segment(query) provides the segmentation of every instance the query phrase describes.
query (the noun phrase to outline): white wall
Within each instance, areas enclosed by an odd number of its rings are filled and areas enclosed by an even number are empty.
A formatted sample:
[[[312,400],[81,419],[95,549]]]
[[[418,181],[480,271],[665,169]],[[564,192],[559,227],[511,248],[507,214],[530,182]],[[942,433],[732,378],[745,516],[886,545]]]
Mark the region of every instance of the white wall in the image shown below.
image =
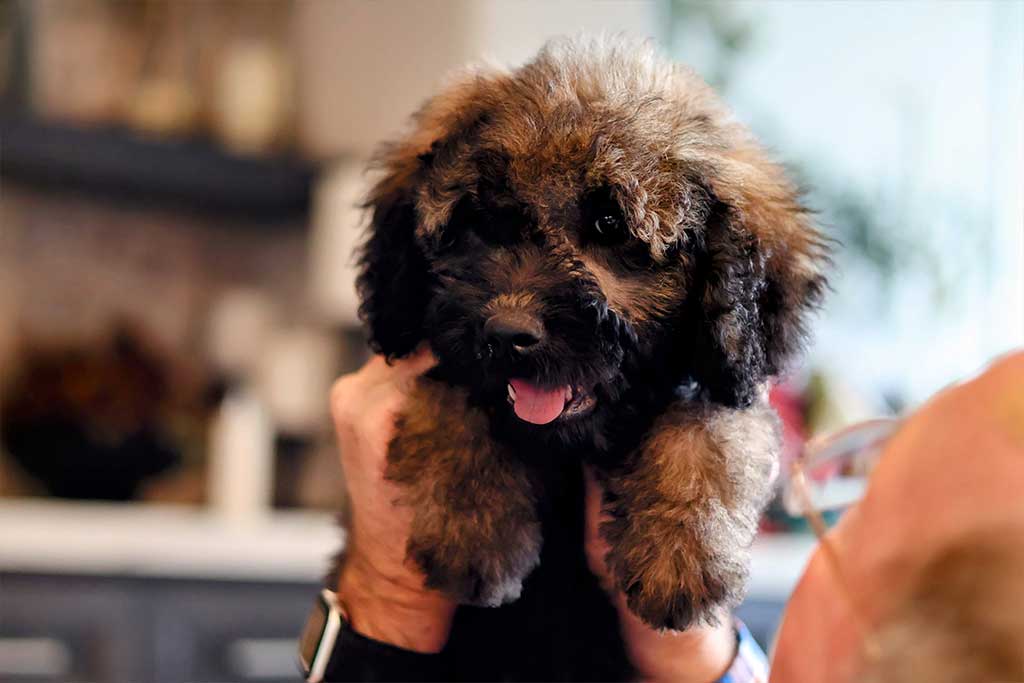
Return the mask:
[[[340,154],[367,155],[378,142],[394,135],[423,100],[437,90],[448,72],[469,62],[487,58],[510,65],[527,60],[550,37],[579,32],[620,31],[645,38],[655,34],[658,3],[651,1],[607,0],[441,0],[422,2],[343,0],[299,0],[294,38],[300,57],[300,116],[305,148],[320,158]]]
[[[749,52],[739,59],[727,96],[740,115],[776,149],[783,160],[810,162],[874,201],[873,211],[897,217],[895,229],[935,251],[950,287],[943,304],[930,297],[929,283],[904,267],[887,307],[873,298],[871,275],[843,262],[815,347],[814,359],[841,372],[848,381],[870,392],[893,388],[916,400],[977,369],[985,360],[1024,342],[1024,224],[1021,205],[1024,103],[1024,3],[1003,1],[953,2],[733,2],[726,6],[753,27],[754,39]],[[687,45],[676,45],[676,53],[687,59]]]

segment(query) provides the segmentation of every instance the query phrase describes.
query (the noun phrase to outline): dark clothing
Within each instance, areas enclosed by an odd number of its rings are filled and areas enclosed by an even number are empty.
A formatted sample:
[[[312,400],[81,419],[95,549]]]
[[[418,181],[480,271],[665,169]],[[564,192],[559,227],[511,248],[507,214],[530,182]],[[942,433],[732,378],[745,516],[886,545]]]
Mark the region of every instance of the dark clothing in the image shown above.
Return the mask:
[[[552,464],[547,478],[547,492],[541,513],[544,543],[539,567],[526,579],[520,599],[500,608],[459,607],[447,647],[438,655],[417,654],[367,639],[348,631],[340,641],[325,675],[329,681],[441,680],[464,681],[601,681],[628,680],[634,676],[620,637],[617,613],[589,569],[583,549],[583,511],[584,493],[581,469],[577,463]]]

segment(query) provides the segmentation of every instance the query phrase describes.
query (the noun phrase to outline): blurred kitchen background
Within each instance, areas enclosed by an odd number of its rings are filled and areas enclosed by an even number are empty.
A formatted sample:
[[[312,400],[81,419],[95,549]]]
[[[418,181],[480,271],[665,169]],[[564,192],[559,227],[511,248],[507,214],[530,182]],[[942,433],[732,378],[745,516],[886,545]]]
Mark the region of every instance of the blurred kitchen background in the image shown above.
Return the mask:
[[[865,417],[900,412],[1024,340],[1024,223],[1021,204],[1024,103],[1024,4],[1011,0],[960,2],[740,2],[536,0],[338,1],[0,0],[0,680],[180,681],[293,679],[295,637],[340,534],[331,523],[344,491],[326,409],[331,379],[358,365],[367,353],[355,314],[351,253],[364,225],[356,204],[367,183],[361,169],[376,144],[400,131],[405,119],[453,67],[483,56],[514,65],[528,59],[551,35],[609,30],[654,38],[668,54],[695,67],[797,174],[829,234],[840,242],[834,285],[806,363],[772,394],[785,422],[789,458],[804,439]],[[812,543],[802,524],[774,507],[765,518],[744,615],[765,646]]]

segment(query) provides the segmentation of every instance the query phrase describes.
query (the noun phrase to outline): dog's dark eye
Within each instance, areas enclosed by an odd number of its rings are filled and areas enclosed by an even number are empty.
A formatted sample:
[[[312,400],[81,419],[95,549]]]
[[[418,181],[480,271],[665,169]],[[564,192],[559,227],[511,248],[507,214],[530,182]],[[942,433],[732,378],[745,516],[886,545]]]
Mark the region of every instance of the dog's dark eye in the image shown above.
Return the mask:
[[[600,189],[592,192],[585,197],[583,204],[583,215],[584,223],[583,237],[586,242],[607,246],[613,246],[623,243],[629,237],[625,219],[618,204],[607,189]]]
[[[609,240],[613,239],[617,240],[624,232],[621,219],[619,216],[612,214],[605,214],[595,219],[593,227],[594,233],[594,237],[600,240]]]

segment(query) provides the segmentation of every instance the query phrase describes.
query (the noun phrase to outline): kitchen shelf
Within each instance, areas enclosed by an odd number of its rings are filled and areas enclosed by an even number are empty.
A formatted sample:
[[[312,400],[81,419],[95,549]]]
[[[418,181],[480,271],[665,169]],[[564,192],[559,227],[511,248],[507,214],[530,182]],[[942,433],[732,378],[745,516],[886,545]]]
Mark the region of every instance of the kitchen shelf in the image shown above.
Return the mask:
[[[316,165],[293,156],[248,157],[232,154],[203,138],[177,139],[146,137],[122,127],[80,127],[13,114],[0,114],[0,177],[54,190],[70,190],[111,200],[148,203],[195,211],[238,215],[252,222],[266,222],[305,217],[309,213],[311,190],[317,170]]]
[[[316,581],[326,573],[330,557],[341,547],[344,535],[331,514],[321,512],[299,511],[274,511],[253,519],[231,521],[201,507],[124,503],[61,502],[27,499],[0,500],[0,572],[71,574],[295,582]]]

